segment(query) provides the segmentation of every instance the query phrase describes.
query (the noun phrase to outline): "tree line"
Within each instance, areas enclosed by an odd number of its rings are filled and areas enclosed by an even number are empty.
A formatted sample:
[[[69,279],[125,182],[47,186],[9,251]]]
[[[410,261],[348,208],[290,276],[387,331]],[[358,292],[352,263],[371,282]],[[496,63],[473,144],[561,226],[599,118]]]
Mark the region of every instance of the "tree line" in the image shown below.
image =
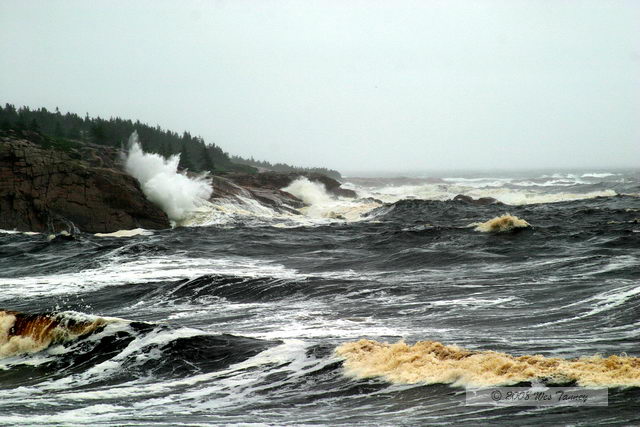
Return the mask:
[[[125,146],[131,133],[136,130],[142,147],[145,152],[157,153],[167,157],[180,154],[180,168],[196,172],[208,171],[214,173],[237,172],[255,173],[258,167],[285,172],[291,171],[302,172],[319,172],[335,177],[341,177],[338,172],[323,168],[299,168],[279,163],[274,166],[268,162],[258,162],[235,156],[231,157],[214,143],[206,143],[201,136],[192,136],[187,130],[181,134],[157,126],[153,127],[139,121],[126,120],[118,117],[112,117],[108,120],[98,117],[91,117],[87,114],[83,117],[69,112],[62,114],[57,107],[54,112],[44,108],[34,109],[24,106],[17,108],[8,102],[4,107],[0,105],[0,130],[28,130],[38,132],[56,139],[63,139],[116,147]]]
[[[239,156],[232,156],[231,159],[234,163],[246,165],[261,169],[263,169],[280,172],[304,172],[319,173],[335,179],[341,179],[341,174],[336,170],[320,167],[316,167],[308,168],[292,166],[284,163],[275,163],[275,164],[265,161],[254,160],[253,157],[246,159]]]

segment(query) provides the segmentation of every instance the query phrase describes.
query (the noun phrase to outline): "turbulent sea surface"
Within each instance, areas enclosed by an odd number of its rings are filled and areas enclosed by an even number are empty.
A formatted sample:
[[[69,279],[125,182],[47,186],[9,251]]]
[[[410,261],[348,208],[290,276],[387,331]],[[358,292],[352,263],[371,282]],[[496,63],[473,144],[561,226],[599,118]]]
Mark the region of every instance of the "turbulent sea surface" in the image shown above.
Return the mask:
[[[571,173],[529,173],[393,179],[351,178],[346,185],[363,198],[355,201],[331,199],[318,185],[303,181],[290,190],[310,204],[300,216],[277,214],[250,201],[202,205],[183,226],[163,231],[144,231],[103,235],[79,234],[75,240],[48,239],[48,235],[0,232],[0,309],[0,368],[0,425],[218,425],[238,423],[265,425],[323,425],[640,424],[640,233],[640,183],[637,171],[583,171]],[[512,362],[498,366],[468,359],[461,365],[435,366],[437,375],[418,366],[425,350],[386,352],[379,371],[360,369],[347,347],[360,345],[364,352],[403,340],[410,345],[420,341],[433,341],[494,357],[537,355],[568,360],[560,375],[570,383],[608,387],[608,407],[465,407],[465,389],[479,386],[523,383]],[[478,225],[508,213],[531,226],[497,233]],[[457,194],[495,198],[504,203],[483,206],[450,200]],[[579,357],[595,362],[593,373],[572,368]],[[525,372],[525,380],[549,380],[546,370]],[[22,335],[16,333],[19,320],[26,325]],[[27,331],[40,321],[40,332]]]

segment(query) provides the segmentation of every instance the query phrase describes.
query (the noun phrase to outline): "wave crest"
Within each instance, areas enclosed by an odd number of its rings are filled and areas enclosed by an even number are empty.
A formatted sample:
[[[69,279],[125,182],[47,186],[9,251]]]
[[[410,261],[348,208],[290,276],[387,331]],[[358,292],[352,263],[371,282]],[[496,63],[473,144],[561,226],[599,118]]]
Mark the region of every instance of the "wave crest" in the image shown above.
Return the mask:
[[[114,320],[112,319],[99,318],[69,312],[53,314],[28,314],[12,311],[0,311],[0,358],[9,357],[27,353],[32,353],[42,351],[51,345],[71,341],[94,331],[100,327]]]
[[[561,384],[576,383],[580,386],[593,387],[640,387],[640,358],[614,355],[605,358],[597,356],[574,359],[547,358],[541,355],[526,355],[517,357],[504,353],[489,351],[472,351],[453,345],[447,345],[433,341],[422,341],[410,346],[402,341],[392,344],[363,339],[356,342],[350,342],[343,344],[336,349],[336,354],[345,359],[344,365],[348,374],[357,377],[381,377],[390,382],[407,384],[420,383],[435,384],[439,383],[467,387],[481,387],[517,384],[523,382],[543,380],[547,382]]]
[[[472,225],[476,225],[475,230],[483,232],[511,232],[516,230],[530,227],[530,224],[526,221],[515,216],[513,216],[507,213],[501,216],[496,217],[483,223],[476,223]]]

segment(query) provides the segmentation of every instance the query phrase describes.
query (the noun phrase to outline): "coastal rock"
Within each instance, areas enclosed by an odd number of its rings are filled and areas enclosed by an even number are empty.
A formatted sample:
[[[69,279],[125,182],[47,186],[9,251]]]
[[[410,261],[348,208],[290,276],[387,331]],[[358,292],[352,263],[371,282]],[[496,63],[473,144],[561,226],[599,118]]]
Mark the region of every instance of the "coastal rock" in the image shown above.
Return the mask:
[[[322,183],[325,187],[327,192],[332,195],[342,197],[353,198],[357,197],[355,191],[341,188],[341,183],[334,179],[318,173],[305,173],[293,172],[287,173],[270,171],[254,174],[233,173],[225,175],[226,178],[243,187],[279,190],[289,185],[298,178],[305,177],[311,181]]]
[[[154,229],[170,228],[170,224],[165,213],[145,198],[137,181],[122,171],[101,166],[114,166],[117,155],[103,152],[90,146],[83,147],[84,154],[74,150],[66,151],[44,148],[29,136],[2,134],[0,138],[0,228],[27,231],[46,231],[55,232],[64,229],[71,231],[75,229],[86,232],[111,232],[123,229],[141,228]],[[82,159],[83,155],[94,159],[91,163]]]
[[[252,199],[263,205],[270,207],[278,211],[296,214],[301,214],[296,209],[306,206],[301,200],[289,193],[272,187],[243,186],[233,181],[226,177],[216,176],[212,176],[210,181],[213,189],[212,199],[237,199],[239,198]]]
[[[490,197],[484,197],[476,199],[466,195],[458,194],[451,200],[455,201],[460,202],[477,205],[503,204],[503,203],[494,198]]]

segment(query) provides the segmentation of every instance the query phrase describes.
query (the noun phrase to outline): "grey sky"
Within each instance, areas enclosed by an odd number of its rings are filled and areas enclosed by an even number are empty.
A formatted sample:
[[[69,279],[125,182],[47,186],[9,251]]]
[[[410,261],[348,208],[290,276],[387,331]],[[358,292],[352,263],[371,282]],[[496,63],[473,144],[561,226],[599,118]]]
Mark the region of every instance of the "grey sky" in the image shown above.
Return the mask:
[[[370,170],[428,170],[448,168],[583,167],[640,166],[640,2],[634,1],[324,1],[50,1],[3,0],[0,4],[0,101],[103,116],[121,116],[203,136],[233,154],[310,166],[330,166],[345,171]]]

